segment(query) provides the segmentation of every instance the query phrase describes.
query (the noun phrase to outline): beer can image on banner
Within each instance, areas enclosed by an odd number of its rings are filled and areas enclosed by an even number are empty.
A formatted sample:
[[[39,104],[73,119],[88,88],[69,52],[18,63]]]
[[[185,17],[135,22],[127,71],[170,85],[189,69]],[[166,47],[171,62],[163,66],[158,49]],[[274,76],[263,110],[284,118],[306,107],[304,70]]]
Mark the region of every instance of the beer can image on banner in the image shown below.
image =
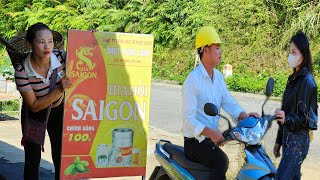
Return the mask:
[[[132,129],[122,128],[117,128],[112,131],[112,147],[113,145],[109,159],[109,165],[112,166],[131,166],[132,157],[133,137],[134,132]]]
[[[106,144],[99,144],[96,151],[97,158],[96,159],[96,167],[103,167],[122,166],[131,166],[132,164],[132,160],[133,140],[133,136],[134,132],[132,129],[122,128],[117,128],[112,130],[112,144],[111,148]]]

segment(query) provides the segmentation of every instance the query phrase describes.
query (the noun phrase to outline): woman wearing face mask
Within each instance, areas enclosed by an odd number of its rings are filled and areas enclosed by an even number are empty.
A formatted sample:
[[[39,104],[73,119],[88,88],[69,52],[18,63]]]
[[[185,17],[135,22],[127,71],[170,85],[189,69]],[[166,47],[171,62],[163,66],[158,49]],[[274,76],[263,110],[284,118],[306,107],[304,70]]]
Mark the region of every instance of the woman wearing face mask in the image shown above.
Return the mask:
[[[301,166],[308,153],[310,142],[309,130],[316,130],[318,118],[317,111],[317,86],[314,79],[313,74],[312,62],[308,40],[304,33],[300,31],[292,37],[290,45],[290,52],[288,59],[289,66],[293,69],[293,73],[289,76],[283,97],[281,110],[276,110],[276,115],[278,119],[278,123],[280,124],[276,141],[274,148],[274,153],[275,157],[280,157],[280,151],[281,145],[283,154],[277,172],[276,179],[286,180],[299,179],[301,178]]]

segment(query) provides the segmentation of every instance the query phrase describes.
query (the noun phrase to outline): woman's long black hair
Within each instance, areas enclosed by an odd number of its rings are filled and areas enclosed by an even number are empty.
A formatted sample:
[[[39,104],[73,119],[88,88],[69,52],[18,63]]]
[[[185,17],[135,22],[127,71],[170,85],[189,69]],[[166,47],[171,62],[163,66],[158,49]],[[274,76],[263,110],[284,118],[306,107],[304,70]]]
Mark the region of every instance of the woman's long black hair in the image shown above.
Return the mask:
[[[300,30],[292,37],[290,43],[294,43],[295,45],[299,50],[302,55],[303,59],[302,64],[301,62],[300,69],[301,69],[304,67],[306,67],[313,75],[312,59],[309,46],[309,42],[308,39],[304,33]]]

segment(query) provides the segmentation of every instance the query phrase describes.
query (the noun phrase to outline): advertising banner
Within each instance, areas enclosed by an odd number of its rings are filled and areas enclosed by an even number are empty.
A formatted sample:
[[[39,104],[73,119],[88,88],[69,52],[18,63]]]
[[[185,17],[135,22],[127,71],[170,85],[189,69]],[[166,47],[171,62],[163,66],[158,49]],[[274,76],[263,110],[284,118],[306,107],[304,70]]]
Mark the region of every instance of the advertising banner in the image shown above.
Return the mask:
[[[68,35],[67,60],[66,73],[73,83],[72,87],[66,90],[65,99],[63,134],[62,140],[61,179],[73,179],[106,177],[129,176],[145,176],[146,170],[147,144],[150,98],[151,77],[153,46],[153,36],[142,34],[116,33],[69,30]]]

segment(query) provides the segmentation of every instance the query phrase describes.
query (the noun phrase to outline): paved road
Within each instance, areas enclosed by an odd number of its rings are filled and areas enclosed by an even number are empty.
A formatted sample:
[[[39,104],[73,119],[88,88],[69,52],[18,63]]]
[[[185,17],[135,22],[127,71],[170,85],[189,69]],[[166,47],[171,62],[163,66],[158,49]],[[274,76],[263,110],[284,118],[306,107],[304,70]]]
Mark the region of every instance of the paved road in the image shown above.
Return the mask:
[[[181,86],[175,85],[169,85],[165,84],[153,83],[151,89],[150,115],[149,126],[156,127],[169,132],[176,133],[180,133],[182,124],[181,117],[182,112],[181,99]]]

